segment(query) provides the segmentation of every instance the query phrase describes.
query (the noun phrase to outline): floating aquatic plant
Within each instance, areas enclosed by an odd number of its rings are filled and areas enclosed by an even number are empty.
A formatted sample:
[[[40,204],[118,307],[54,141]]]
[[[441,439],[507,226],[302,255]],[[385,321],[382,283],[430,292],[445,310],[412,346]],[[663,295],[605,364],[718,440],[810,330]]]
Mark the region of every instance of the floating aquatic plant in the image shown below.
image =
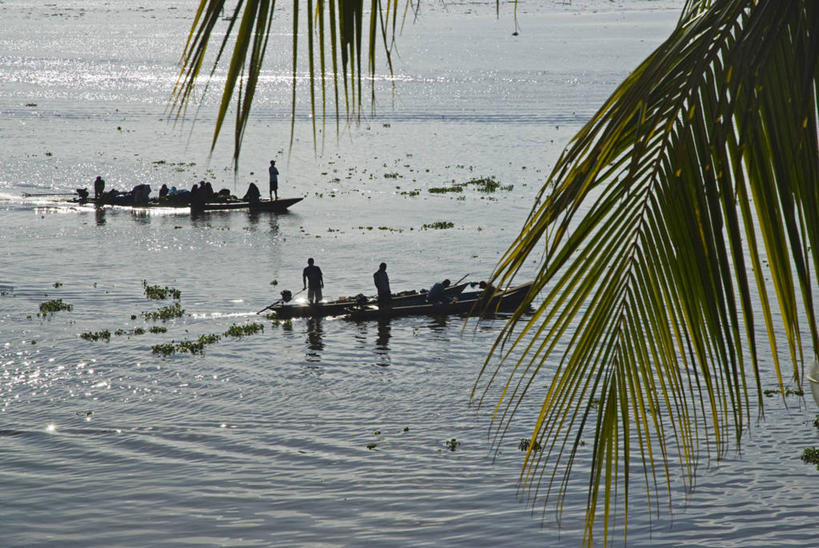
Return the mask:
[[[44,316],[48,314],[52,314],[58,311],[70,311],[74,308],[71,304],[65,303],[60,299],[43,302],[39,306],[40,314]]]
[[[91,332],[86,332],[81,334],[80,337],[85,340],[92,341],[96,342],[97,341],[103,340],[107,342],[110,341],[111,334],[109,330],[101,330],[103,331]]]
[[[188,352],[192,354],[202,354],[205,346],[217,342],[221,336],[214,334],[202,335],[196,340],[187,340],[176,343],[169,343],[159,344],[152,346],[152,352],[156,354],[170,355],[176,352]]]
[[[156,285],[148,285],[146,280],[142,281],[145,292],[147,298],[155,300],[162,300],[166,299],[170,296],[172,298],[177,300],[181,298],[181,291],[177,289],[168,287],[168,286],[163,287]]]
[[[528,451],[530,446],[531,445],[533,451],[537,452],[542,450],[542,446],[536,439],[532,446],[530,438],[520,438],[520,441],[518,447],[521,451]]]
[[[804,449],[803,453],[801,456],[802,461],[809,464],[813,464],[817,466],[817,470],[819,470],[819,449],[814,447]]]
[[[434,223],[428,224],[424,224],[421,228],[425,230],[430,229],[447,229],[455,227],[453,222],[447,221],[439,221]]]
[[[167,332],[167,328],[159,326],[153,326],[149,328],[149,332],[154,334],[163,333]]]
[[[252,323],[240,326],[234,323],[224,334],[224,336],[239,337],[249,336],[264,330],[263,324],[259,323]]]
[[[144,312],[143,315],[147,320],[156,320],[167,321],[167,320],[180,317],[184,315],[184,311],[178,303],[161,308],[157,311],[151,312]]]
[[[446,442],[446,445],[449,450],[454,452],[461,444],[461,442],[456,440],[456,438],[452,438]]]

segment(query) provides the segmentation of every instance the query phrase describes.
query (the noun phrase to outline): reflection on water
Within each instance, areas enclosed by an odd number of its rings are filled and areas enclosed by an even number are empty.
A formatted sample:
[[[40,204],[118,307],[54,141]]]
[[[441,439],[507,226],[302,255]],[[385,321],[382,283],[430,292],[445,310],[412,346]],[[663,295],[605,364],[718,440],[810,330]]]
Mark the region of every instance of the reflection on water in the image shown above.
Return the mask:
[[[324,350],[323,335],[322,318],[316,317],[307,319],[307,346],[306,359],[309,361],[320,361],[321,356],[320,352]]]
[[[95,207],[95,223],[97,226],[101,226],[105,225],[106,221],[106,209],[102,207]]]
[[[389,343],[391,336],[391,331],[390,320],[378,320],[378,329],[375,348],[376,348],[377,365],[384,367],[391,365],[389,349]]]

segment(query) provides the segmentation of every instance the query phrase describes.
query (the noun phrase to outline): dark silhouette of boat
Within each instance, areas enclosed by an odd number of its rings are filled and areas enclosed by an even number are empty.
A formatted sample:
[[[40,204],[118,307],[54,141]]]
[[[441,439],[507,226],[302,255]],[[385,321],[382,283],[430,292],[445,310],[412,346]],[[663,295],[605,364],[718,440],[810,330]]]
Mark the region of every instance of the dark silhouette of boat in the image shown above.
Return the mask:
[[[407,304],[394,302],[392,306],[379,306],[372,304],[349,308],[345,317],[352,320],[359,321],[386,319],[405,316],[424,315],[432,316],[458,314],[467,315],[490,315],[500,312],[512,312],[520,306],[526,296],[532,288],[534,281],[501,290],[493,289],[491,296],[484,291],[476,292],[462,293],[459,297],[449,302]]]

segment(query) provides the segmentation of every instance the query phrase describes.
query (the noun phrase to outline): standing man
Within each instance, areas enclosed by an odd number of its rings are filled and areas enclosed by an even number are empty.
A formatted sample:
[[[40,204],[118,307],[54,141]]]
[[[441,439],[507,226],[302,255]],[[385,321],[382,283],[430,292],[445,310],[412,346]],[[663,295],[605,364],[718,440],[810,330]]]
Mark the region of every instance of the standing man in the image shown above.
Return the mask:
[[[388,305],[391,300],[391,293],[389,283],[389,279],[386,270],[387,264],[383,262],[379,265],[379,270],[373,274],[374,282],[378,292],[378,301],[379,305]]]
[[[308,289],[308,300],[311,304],[320,302],[322,298],[322,288],[324,288],[322,271],[319,267],[314,265],[314,258],[308,258],[308,266],[303,271],[303,279],[304,289]]]
[[[272,201],[275,193],[275,199],[278,200],[277,189],[278,191],[278,176],[279,172],[275,165],[275,160],[271,160],[269,170],[269,188],[270,198]]]
[[[101,199],[104,192],[105,183],[101,176],[97,176],[94,182],[95,201]]]

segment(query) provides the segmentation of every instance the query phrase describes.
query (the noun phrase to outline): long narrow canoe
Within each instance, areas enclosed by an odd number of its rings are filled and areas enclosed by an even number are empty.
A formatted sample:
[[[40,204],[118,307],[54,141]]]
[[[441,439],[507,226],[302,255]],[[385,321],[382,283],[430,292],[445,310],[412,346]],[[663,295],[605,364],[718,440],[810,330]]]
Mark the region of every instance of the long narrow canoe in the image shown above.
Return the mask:
[[[336,316],[347,314],[351,307],[357,306],[355,296],[343,299],[313,304],[305,303],[284,303],[268,308],[277,318],[284,319],[299,317],[313,317]],[[394,306],[407,306],[426,303],[426,290],[421,291],[406,291],[392,296],[392,302]],[[447,288],[446,293],[451,297],[458,297],[470,283],[464,283]],[[367,297],[364,305],[375,305],[378,300],[374,297]]]
[[[209,202],[202,205],[197,211],[214,211],[245,210],[253,212],[265,212],[282,213],[287,211],[289,207],[303,200],[302,196],[297,198],[284,198],[276,200],[260,200],[255,202],[241,201]],[[148,203],[137,205],[123,201],[96,200],[92,197],[84,200],[80,199],[73,200],[73,202],[81,204],[91,204],[100,206],[109,205],[116,205],[124,207],[141,208],[191,208],[191,204],[187,202],[176,202],[169,200],[160,200],[152,199]]]
[[[520,305],[534,283],[530,282],[502,290],[495,290],[491,297],[484,296],[483,294],[465,293],[458,299],[451,302],[431,304],[427,303],[410,305],[396,304],[386,307],[379,307],[373,304],[366,305],[362,307],[351,307],[345,317],[352,320],[359,321],[417,315],[427,315],[478,314],[500,312],[512,312]]]

